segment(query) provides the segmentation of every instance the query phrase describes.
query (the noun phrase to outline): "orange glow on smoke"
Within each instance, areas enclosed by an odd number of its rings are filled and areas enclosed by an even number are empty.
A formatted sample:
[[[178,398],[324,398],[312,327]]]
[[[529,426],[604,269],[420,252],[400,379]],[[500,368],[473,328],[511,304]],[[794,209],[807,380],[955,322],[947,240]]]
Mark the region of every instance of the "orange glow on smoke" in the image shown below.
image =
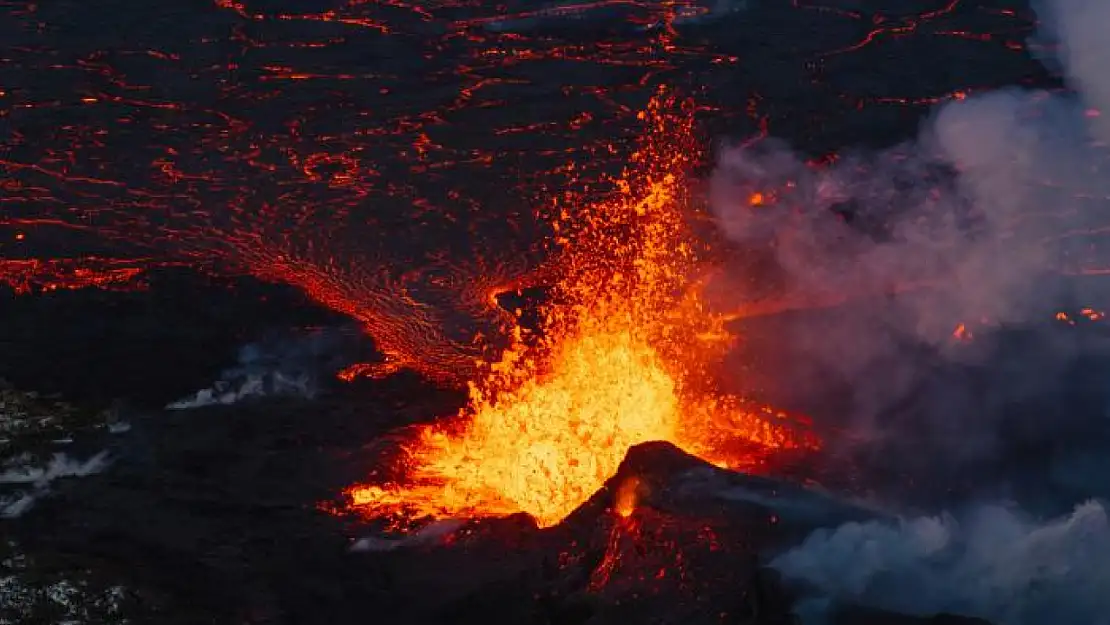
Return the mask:
[[[556,244],[562,271],[554,304],[546,308],[544,337],[534,337],[517,327],[515,344],[496,362],[485,366],[482,377],[471,385],[468,406],[451,422],[420,428],[404,447],[402,482],[356,487],[348,491],[354,505],[373,517],[391,517],[400,522],[426,517],[479,516],[529,512],[542,527],[555,524],[588,499],[614,473],[630,446],[650,441],[669,441],[720,466],[756,468],[766,453],[782,448],[817,445],[814,438],[797,432],[769,411],[751,411],[740,400],[713,392],[707,369],[732,341],[721,320],[707,313],[690,281],[698,266],[697,245],[686,228],[687,206],[683,174],[694,151],[692,121],[686,111],[676,113],[671,99],[659,96],[639,118],[650,126],[645,140],[609,200],[571,205],[554,204]]]

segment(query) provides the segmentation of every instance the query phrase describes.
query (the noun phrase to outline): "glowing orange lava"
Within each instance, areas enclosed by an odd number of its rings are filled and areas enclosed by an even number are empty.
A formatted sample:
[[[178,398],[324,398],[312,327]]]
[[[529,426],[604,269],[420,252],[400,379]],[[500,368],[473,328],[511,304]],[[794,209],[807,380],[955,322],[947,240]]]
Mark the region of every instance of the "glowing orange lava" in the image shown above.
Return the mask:
[[[86,257],[82,258],[36,259],[0,259],[0,284],[4,284],[19,294],[41,291],[74,290],[93,287],[108,289],[128,289],[141,288],[136,284],[146,271],[147,260],[139,259],[119,259]]]
[[[641,486],[641,481],[637,478],[633,477],[622,482],[618,489],[614,499],[613,510],[618,517],[625,518],[630,517],[635,510],[637,504],[638,494],[638,490]]]
[[[469,404],[454,421],[419,429],[404,448],[403,483],[360,486],[348,491],[354,505],[372,516],[409,520],[425,517],[483,516],[527,512],[543,527],[557,523],[596,492],[615,471],[630,446],[650,441],[668,441],[721,466],[753,468],[762,458],[757,451],[818,444],[769,413],[747,410],[740,400],[713,392],[707,368],[732,341],[721,319],[708,314],[698,298],[693,279],[698,268],[698,245],[685,227],[689,212],[683,175],[694,152],[692,120],[688,110],[676,111],[673,100],[661,95],[641,117],[651,128],[609,201],[555,206],[556,244],[563,270],[553,303],[545,310],[544,336],[534,338],[518,328],[516,343],[471,386]]]

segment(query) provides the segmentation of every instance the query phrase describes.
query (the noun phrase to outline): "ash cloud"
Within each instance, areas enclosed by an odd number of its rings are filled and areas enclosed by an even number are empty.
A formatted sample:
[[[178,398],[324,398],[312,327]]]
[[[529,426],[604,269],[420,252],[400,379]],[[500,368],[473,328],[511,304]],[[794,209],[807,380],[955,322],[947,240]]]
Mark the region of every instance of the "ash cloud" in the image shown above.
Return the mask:
[[[1105,588],[1110,586],[1110,534],[1105,503],[1091,499],[1110,497],[1110,334],[1051,323],[1058,310],[1070,311],[1107,302],[1110,259],[1104,239],[1110,232],[1110,66],[1110,3],[1094,0],[1048,0],[1035,4],[1042,25],[1033,42],[1046,64],[1065,75],[1069,91],[1053,92],[1009,88],[950,101],[933,111],[914,140],[877,153],[846,153],[829,166],[812,166],[783,143],[768,139],[753,147],[723,149],[710,184],[709,201],[721,230],[737,250],[706,291],[713,304],[746,316],[867,301],[849,314],[830,314],[817,324],[800,324],[778,340],[796,359],[778,363],[779,374],[811,366],[818,374],[789,376],[802,395],[838,378],[852,398],[833,417],[840,434],[831,437],[827,450],[857,472],[870,496],[912,515],[901,524],[853,523],[818,532],[773,563],[789,578],[810,588],[816,615],[827,616],[830,600],[927,615],[946,611],[984,617],[1000,625],[1110,622]],[[943,509],[963,511],[955,515],[912,516]],[[1013,506],[985,505],[990,501],[1014,501]]]

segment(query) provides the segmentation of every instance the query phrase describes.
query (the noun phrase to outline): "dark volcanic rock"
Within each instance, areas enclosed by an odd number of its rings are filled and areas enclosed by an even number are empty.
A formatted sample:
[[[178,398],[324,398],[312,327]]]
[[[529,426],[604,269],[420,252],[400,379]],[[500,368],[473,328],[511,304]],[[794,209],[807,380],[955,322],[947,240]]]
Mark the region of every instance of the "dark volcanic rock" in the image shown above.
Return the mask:
[[[268,614],[269,622],[355,622],[362,613],[361,602],[371,600],[388,613],[390,600],[386,561],[369,566],[347,555],[350,542],[344,520],[319,511],[316,507],[371,470],[373,454],[361,454],[361,443],[406,420],[406,414],[436,415],[456,398],[435,398],[408,388],[393,392],[385,384],[375,401],[323,403],[269,403],[177,413],[165,413],[132,420],[132,431],[120,436],[113,466],[105,473],[54,486],[54,495],[8,527],[29,554],[63,554],[72,569],[122,573],[124,585],[146,596],[161,622],[260,622],[244,615]],[[402,406],[398,396],[426,398],[419,406]]]
[[[380,464],[379,446],[368,444],[389,429],[424,416],[447,413],[458,398],[448,393],[436,398],[400,380],[379,386],[372,399],[283,404],[269,403],[155,415],[133,421],[133,429],[119,438],[115,464],[104,473],[61,485],[29,514],[8,525],[24,551],[99,580],[97,585],[126,589],[131,622],[190,623],[364,623],[369,615],[395,623],[626,624],[792,624],[791,599],[775,572],[761,566],[763,553],[791,543],[817,526],[874,516],[869,512],[790,484],[718,470],[662,442],[632,448],[616,475],[594,497],[558,526],[540,530],[529,516],[439,523],[401,540],[374,538],[376,530],[361,521],[323,512],[319,507]],[[613,497],[635,479],[637,504],[623,515],[616,512]]]
[[[875,519],[878,513],[789,482],[718,469],[668,443],[654,442],[636,446],[630,450],[617,472],[594,497],[566,520],[564,524],[587,523],[598,514],[598,510],[610,506],[616,491],[622,483],[634,478],[640,482],[639,505],[673,517],[689,517],[722,526],[737,526],[742,529],[743,545],[762,552],[793,543],[818,527],[833,526],[846,522]]]
[[[588,623],[593,625],[625,623],[791,623],[790,603],[774,572],[762,567],[753,540],[752,528],[776,525],[750,508],[730,516],[727,502],[683,510],[686,502],[675,488],[690,471],[707,470],[706,464],[666,444],[649,444],[632,449],[618,472],[599,493],[558,526],[539,531],[526,516],[469,523],[449,534],[435,547],[422,542],[410,549],[395,549],[383,554],[366,554],[367,561],[389,558],[392,583],[411,606],[405,617],[420,622],[489,623],[493,613],[508,623]],[[627,517],[614,512],[613,495],[631,478],[641,484],[643,498]]]
[[[468,523],[434,541],[425,540],[434,532],[388,547],[389,551],[362,555],[370,562],[388,557],[391,583],[407,606],[406,618],[421,622],[488,623],[493,612],[513,623],[751,623],[792,623],[790,598],[775,572],[762,566],[762,553],[786,545],[820,525],[873,517],[872,513],[790,484],[716,469],[666,443],[649,443],[631,449],[618,471],[597,494],[557,526],[539,531],[526,516]],[[635,506],[618,514],[615,497],[634,483]],[[367,542],[379,550],[388,548],[379,542]]]
[[[878,610],[862,608],[854,606],[844,606],[833,613],[832,620],[833,625],[991,625],[986,621],[981,619],[945,614],[941,614],[930,617],[914,617]]]
[[[263,284],[251,279],[214,281],[192,271],[162,270],[150,273],[148,290],[121,292],[92,289],[55,291],[17,297],[7,287],[0,287],[0,308],[5,322],[0,325],[0,375],[19,388],[63,395],[66,399],[101,406],[123,397],[146,407],[159,407],[211,384],[220,370],[235,363],[235,353],[243,344],[257,339],[266,329],[341,324],[349,321],[309,303],[304,295],[285,287]]]

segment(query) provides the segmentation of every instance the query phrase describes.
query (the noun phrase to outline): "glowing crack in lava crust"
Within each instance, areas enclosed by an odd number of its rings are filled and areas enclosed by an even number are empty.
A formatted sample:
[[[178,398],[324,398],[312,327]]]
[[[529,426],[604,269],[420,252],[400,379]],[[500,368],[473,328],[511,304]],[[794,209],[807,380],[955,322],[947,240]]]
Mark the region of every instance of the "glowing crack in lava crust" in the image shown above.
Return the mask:
[[[721,319],[709,314],[699,300],[695,279],[699,246],[684,224],[691,206],[684,195],[686,170],[694,150],[692,114],[662,92],[640,116],[649,129],[625,173],[616,181],[614,197],[593,203],[554,202],[554,248],[562,272],[553,299],[543,312],[542,337],[516,327],[514,343],[497,362],[486,365],[479,380],[470,384],[469,403],[454,420],[417,428],[402,446],[402,479],[394,483],[355,486],[348,491],[353,506],[372,517],[393,519],[400,528],[417,519],[528,513],[543,527],[556,524],[599,489],[614,472],[630,447],[647,441],[669,441],[716,464],[736,468],[757,468],[768,453],[785,448],[814,447],[818,440],[771,410],[749,407],[741,400],[713,392],[707,368],[731,343]]]

